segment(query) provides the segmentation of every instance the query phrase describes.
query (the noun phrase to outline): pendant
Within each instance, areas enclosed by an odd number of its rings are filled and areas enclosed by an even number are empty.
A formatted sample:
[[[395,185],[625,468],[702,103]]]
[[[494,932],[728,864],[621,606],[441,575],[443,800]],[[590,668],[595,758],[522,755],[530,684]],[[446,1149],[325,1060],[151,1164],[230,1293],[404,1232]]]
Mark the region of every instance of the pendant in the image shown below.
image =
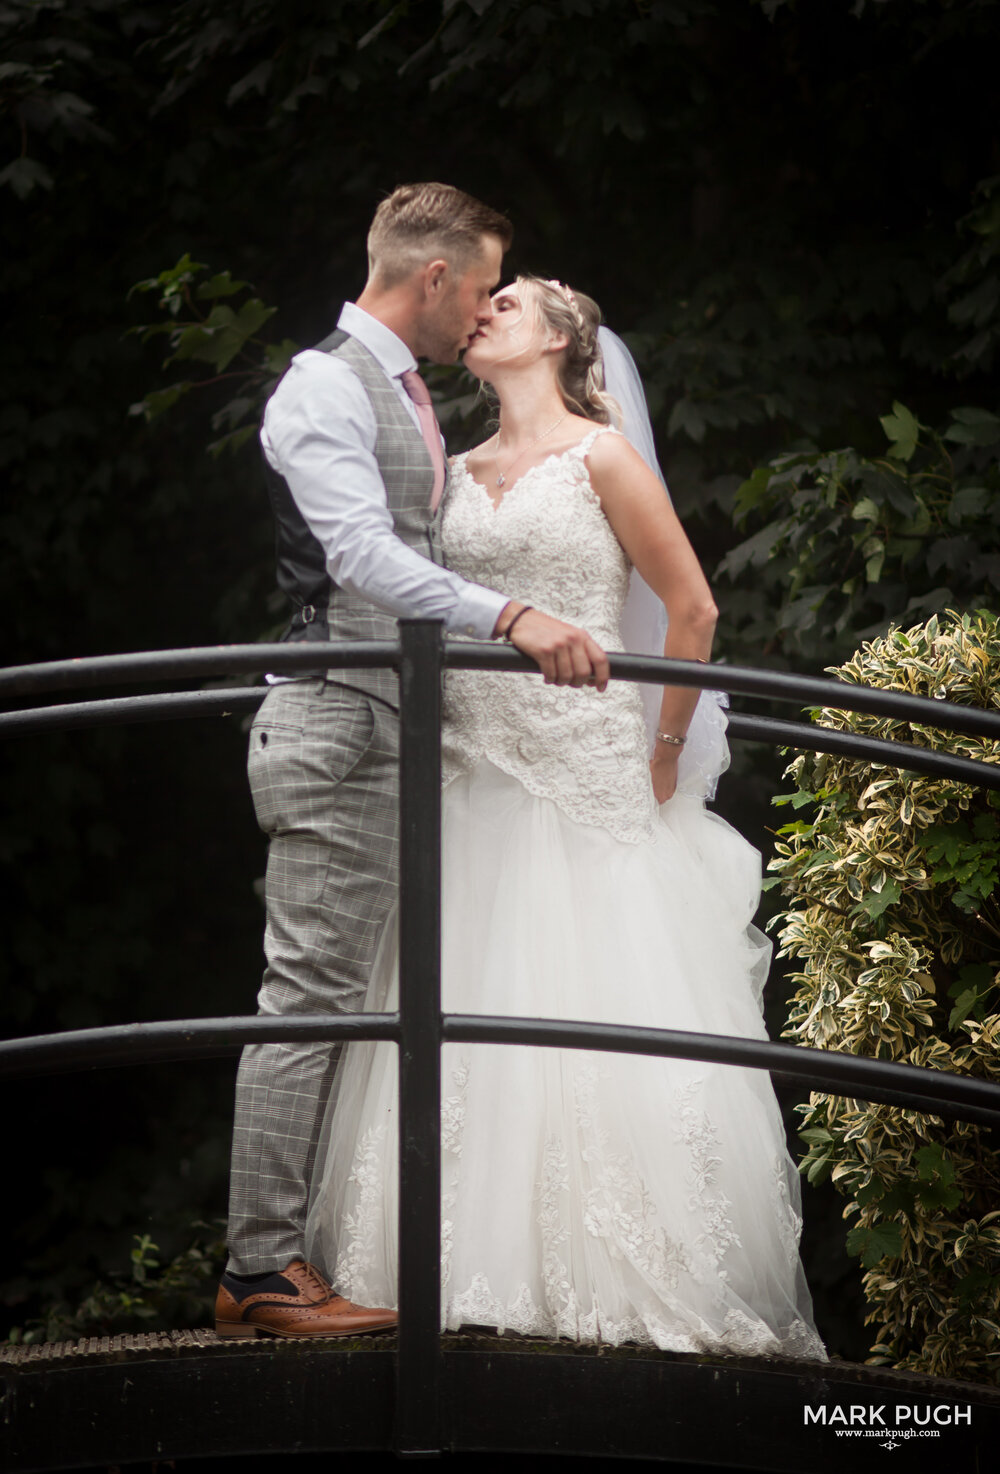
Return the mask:
[[[505,477],[502,473],[498,475],[496,481],[496,485],[498,488],[503,486],[505,483]]]

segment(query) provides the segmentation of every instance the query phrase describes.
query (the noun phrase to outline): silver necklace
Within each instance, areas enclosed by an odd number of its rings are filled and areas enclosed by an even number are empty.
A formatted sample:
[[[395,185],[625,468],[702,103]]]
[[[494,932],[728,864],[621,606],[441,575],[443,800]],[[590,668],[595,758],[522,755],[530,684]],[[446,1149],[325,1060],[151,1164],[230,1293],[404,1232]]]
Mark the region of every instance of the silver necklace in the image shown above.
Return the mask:
[[[496,485],[499,489],[505,485],[507,475],[515,464],[532,448],[556,429],[570,415],[567,409],[555,423],[529,443],[508,465],[506,472],[500,470],[498,458],[501,440],[501,429],[497,430],[497,438],[496,453],[494,457],[495,466],[497,471]]]

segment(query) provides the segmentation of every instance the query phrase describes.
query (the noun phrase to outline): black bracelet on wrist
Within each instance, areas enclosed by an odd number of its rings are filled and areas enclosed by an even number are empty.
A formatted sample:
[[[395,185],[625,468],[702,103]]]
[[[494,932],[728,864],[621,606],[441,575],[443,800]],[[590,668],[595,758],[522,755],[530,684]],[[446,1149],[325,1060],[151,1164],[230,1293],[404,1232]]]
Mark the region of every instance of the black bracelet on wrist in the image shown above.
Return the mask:
[[[530,612],[533,606],[524,606],[512,619],[502,634],[502,638],[511,643],[511,632],[519,619],[528,612]]]

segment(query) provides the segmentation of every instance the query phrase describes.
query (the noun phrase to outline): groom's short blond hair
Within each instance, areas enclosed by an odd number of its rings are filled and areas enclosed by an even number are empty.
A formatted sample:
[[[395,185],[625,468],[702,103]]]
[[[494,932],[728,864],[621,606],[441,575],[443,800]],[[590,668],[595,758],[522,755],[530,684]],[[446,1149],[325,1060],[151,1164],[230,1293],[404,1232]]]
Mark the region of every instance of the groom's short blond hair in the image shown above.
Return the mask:
[[[392,287],[431,260],[442,258],[460,275],[482,251],[483,235],[496,236],[507,250],[513,238],[513,228],[508,218],[455,187],[439,183],[420,183],[399,186],[378,206],[367,239],[370,278],[383,287]]]

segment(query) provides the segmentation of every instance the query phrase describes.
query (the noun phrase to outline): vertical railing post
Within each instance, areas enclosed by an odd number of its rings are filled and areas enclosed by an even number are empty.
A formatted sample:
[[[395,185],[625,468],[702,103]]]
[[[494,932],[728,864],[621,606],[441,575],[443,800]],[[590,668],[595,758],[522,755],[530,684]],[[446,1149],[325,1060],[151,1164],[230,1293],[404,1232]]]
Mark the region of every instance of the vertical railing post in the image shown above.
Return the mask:
[[[399,1325],[397,1385],[396,1451],[402,1457],[434,1457],[440,1453],[440,1088],[441,1008],[440,985],[440,886],[441,696],[443,661],[443,625],[435,620],[400,620],[400,890],[399,927],[401,1037],[399,1046],[400,1186],[399,1221]]]

